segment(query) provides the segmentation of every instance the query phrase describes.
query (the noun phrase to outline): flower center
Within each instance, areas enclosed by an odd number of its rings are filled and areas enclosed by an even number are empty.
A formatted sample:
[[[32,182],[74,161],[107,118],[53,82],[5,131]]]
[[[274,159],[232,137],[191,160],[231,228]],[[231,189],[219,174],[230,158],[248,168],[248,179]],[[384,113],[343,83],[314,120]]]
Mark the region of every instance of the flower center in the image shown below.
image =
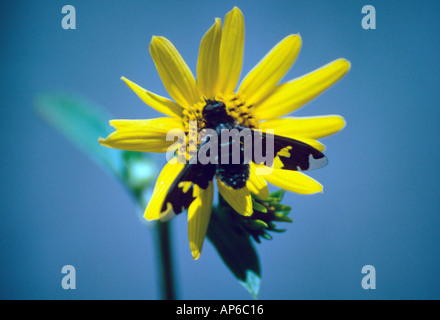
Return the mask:
[[[229,115],[240,125],[249,128],[253,129],[258,128],[258,121],[252,112],[253,106],[247,105],[243,97],[236,93],[226,95],[217,95],[214,100],[221,101],[226,105],[226,109]],[[206,104],[205,100],[200,102],[188,108],[183,111],[183,120],[185,131],[189,133],[189,125],[190,121],[197,121],[197,124],[199,131],[203,129],[205,125],[202,115],[202,111]]]
[[[197,150],[201,140],[198,136],[205,127],[205,122],[202,115],[202,111],[206,104],[207,103],[203,100],[183,110],[183,115],[182,117],[186,139],[187,146],[180,146],[179,150],[185,154],[187,161],[198,152]],[[227,113],[240,125],[247,128],[255,129],[259,127],[257,118],[253,114],[253,105],[246,105],[244,98],[236,93],[225,95],[218,94],[214,100],[223,102],[226,106]],[[195,128],[194,124],[196,124],[197,131]]]

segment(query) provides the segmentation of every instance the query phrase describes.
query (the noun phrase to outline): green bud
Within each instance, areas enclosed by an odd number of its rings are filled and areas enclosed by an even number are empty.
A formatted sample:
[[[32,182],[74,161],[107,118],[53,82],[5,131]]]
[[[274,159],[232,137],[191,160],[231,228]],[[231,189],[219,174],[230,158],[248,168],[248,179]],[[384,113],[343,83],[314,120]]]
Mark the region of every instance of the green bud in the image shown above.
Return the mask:
[[[267,208],[262,204],[253,198],[252,201],[253,205],[253,209],[262,213],[267,213]]]
[[[267,231],[273,231],[278,233],[286,231],[283,229],[277,229],[275,222],[292,222],[292,220],[287,216],[292,208],[286,205],[280,204],[284,194],[284,190],[278,190],[280,191],[273,192],[268,199],[261,199],[255,196],[252,196],[252,200],[254,212],[252,216],[248,217],[237,216],[237,226],[246,234],[252,237],[257,243],[261,243],[261,237],[270,241],[273,237]]]
[[[250,226],[255,229],[266,229],[268,228],[268,224],[261,220],[251,220],[251,224]]]
[[[272,240],[272,237],[267,233],[265,233],[261,236],[264,238],[268,240]]]
[[[287,210],[287,212],[291,210],[291,207],[286,205],[278,204],[274,204],[276,205],[273,205],[275,211],[281,211],[286,212]]]

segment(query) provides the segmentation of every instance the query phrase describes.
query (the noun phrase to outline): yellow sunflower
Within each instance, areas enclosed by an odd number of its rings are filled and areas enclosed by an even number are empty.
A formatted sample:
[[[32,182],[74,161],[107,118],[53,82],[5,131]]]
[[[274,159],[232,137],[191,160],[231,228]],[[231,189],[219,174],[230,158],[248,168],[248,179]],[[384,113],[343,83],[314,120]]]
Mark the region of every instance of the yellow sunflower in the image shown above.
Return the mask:
[[[216,18],[214,23],[201,40],[197,66],[197,77],[196,79],[179,53],[170,41],[163,37],[153,36],[149,47],[151,55],[166,89],[173,100],[157,95],[122,77],[128,86],[149,106],[166,115],[166,117],[144,120],[113,120],[109,123],[117,130],[104,139],[98,139],[102,145],[114,148],[135,151],[165,153],[174,142],[166,139],[168,132],[173,129],[181,129],[189,135],[189,121],[197,121],[199,127],[203,128],[202,110],[208,99],[224,102],[229,114],[241,126],[256,129],[273,129],[275,134],[303,142],[321,151],[325,148],[317,139],[336,133],[344,127],[346,121],[340,116],[332,115],[302,118],[296,117],[279,118],[299,108],[320,94],[344,76],[350,68],[350,63],[344,59],[338,59],[306,75],[281,84],[279,82],[293,64],[300,50],[301,40],[300,35],[289,35],[277,44],[244,78],[236,91],[242,67],[245,31],[243,13],[235,6],[225,17],[223,27],[220,19]],[[248,216],[252,215],[252,194],[265,200],[269,195],[267,182],[283,189],[302,194],[310,194],[321,192],[323,188],[321,184],[301,172],[274,168],[270,175],[257,175],[255,172],[259,165],[250,163],[250,175],[245,187],[237,190],[227,186],[217,177],[217,187],[221,195],[237,213]],[[210,218],[213,199],[213,182],[210,181],[206,190],[195,185],[191,190],[194,199],[188,206],[188,235],[191,252],[194,259],[199,259]],[[169,207],[164,208],[163,203],[173,182],[185,166],[174,159],[166,164],[159,175],[150,201],[143,216],[148,220],[168,219]]]

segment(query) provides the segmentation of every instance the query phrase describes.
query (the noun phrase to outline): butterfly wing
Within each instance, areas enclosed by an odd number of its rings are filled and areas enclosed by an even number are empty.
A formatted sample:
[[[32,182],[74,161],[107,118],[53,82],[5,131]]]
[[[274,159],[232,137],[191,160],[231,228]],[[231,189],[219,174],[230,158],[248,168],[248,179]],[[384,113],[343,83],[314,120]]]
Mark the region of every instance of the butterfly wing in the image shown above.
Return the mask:
[[[303,142],[298,140],[276,135],[259,131],[253,131],[254,143],[253,162],[264,165],[287,170],[302,171],[316,169],[326,166],[328,163],[326,156],[320,151],[309,145]],[[262,156],[264,150],[265,151],[264,160]]]
[[[215,173],[215,164],[206,164],[194,163],[190,160],[185,166],[171,185],[164,200],[161,211],[166,212],[165,216],[161,217],[161,220],[168,220],[178,214],[186,210],[195,199],[193,196],[193,185],[195,184],[202,189],[207,190],[209,183],[213,178]],[[170,209],[171,204],[171,211]]]

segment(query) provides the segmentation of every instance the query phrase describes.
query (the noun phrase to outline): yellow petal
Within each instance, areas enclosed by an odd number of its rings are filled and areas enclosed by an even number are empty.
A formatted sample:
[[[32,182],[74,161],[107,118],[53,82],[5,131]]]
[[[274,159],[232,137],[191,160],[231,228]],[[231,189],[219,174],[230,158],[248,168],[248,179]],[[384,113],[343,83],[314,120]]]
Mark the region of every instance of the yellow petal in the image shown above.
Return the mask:
[[[266,181],[282,189],[301,194],[311,194],[324,191],[321,184],[315,180],[300,172],[280,169],[271,168],[269,169],[273,169],[272,173],[263,177],[267,180]]]
[[[285,136],[285,137],[293,139],[298,140],[305,143],[322,152],[323,151],[325,150],[325,145],[318,141],[314,139],[302,137],[303,136],[289,135],[282,135]]]
[[[276,133],[277,131],[274,132],[278,135],[286,137],[291,139],[298,140],[307,144],[320,151],[324,151],[325,149],[325,145],[318,141],[314,139],[302,137],[302,136],[291,135],[287,134],[283,135],[279,134]]]
[[[338,59],[321,68],[314,71],[304,76],[286,83],[277,86],[271,95],[257,106],[254,113],[259,120],[272,119],[285,115],[299,108],[316,97],[335,83],[349,71],[350,67],[350,63],[344,59]]]
[[[343,117],[336,115],[330,115],[326,116],[311,117],[297,118],[282,118],[265,121],[260,123],[260,128],[265,129],[274,129],[276,134],[287,136],[301,136],[306,138],[319,139],[335,133],[341,130],[345,125],[345,121]]]
[[[178,117],[182,117],[182,107],[175,103],[175,102],[161,96],[155,94],[145,89],[129,80],[124,77],[120,78],[149,106],[162,113],[171,116]]]
[[[193,259],[198,259],[200,255],[209,223],[210,219],[213,201],[213,183],[211,180],[206,190],[199,188],[196,184],[194,187],[193,195],[195,199],[188,208],[188,238]]]
[[[109,121],[110,125],[117,129],[136,129],[140,130],[159,129],[166,131],[170,130],[175,128],[183,130],[183,126],[182,119],[173,117],[160,117],[162,118],[135,120],[119,119],[111,120]]]
[[[117,129],[117,130],[104,139],[100,138],[99,141],[102,145],[113,148],[132,151],[151,152],[157,152],[162,153],[167,151],[168,147],[174,143],[175,140],[167,141],[167,134],[170,130],[175,128],[183,130],[182,121],[178,118],[171,118],[166,117],[147,120],[113,120],[109,123]]]
[[[235,88],[237,85],[240,75],[242,66],[244,45],[244,36],[245,32],[244,25],[244,18],[242,12],[236,7],[225,16],[224,26],[222,32],[220,48],[219,73],[218,84],[218,91],[221,93],[228,94],[234,92]]]
[[[205,98],[212,99],[214,98],[217,92],[217,85],[219,62],[219,54],[222,31],[220,18],[216,18],[213,25],[202,38],[200,46],[197,67],[197,84],[199,91]]]
[[[234,189],[225,185],[220,179],[217,179],[217,186],[219,191],[222,196],[226,201],[234,210],[240,214],[245,216],[249,216],[253,214],[252,199],[249,191],[246,187],[239,189]]]
[[[301,39],[299,35],[289,35],[276,45],[257,65],[254,69],[252,69],[242,82],[238,91],[246,97],[246,105],[253,105],[257,104],[272,93],[277,84],[292,66],[298,55],[301,47]]]
[[[320,151],[326,150],[325,149],[325,145],[324,145],[320,142],[312,138],[300,135],[299,133],[294,132],[290,132],[289,128],[287,128],[283,126],[277,126],[278,122],[274,121],[275,125],[270,125],[260,126],[262,127],[258,130],[261,130],[266,133],[266,130],[270,130],[270,133],[279,136],[301,141],[311,146]],[[264,122],[260,124],[263,124],[267,122]],[[282,119],[276,119],[279,120],[284,120]]]
[[[266,181],[263,176],[259,175],[256,174],[255,169],[255,165],[254,163],[250,163],[250,175],[246,185],[250,192],[258,197],[263,200],[267,199],[270,195],[268,187]]]
[[[163,168],[157,179],[150,201],[144,213],[144,218],[147,220],[156,220],[161,217],[161,209],[166,196],[171,185],[177,176],[184,167],[185,165],[177,162],[179,161],[172,160],[167,163]],[[171,210],[169,207],[167,211]]]
[[[154,36],[151,41],[150,46],[150,53],[153,59],[159,74],[163,82],[165,87],[172,98],[182,107],[186,108],[198,102],[200,98],[197,89],[194,77],[189,68],[179,53],[171,42],[165,38]]]

